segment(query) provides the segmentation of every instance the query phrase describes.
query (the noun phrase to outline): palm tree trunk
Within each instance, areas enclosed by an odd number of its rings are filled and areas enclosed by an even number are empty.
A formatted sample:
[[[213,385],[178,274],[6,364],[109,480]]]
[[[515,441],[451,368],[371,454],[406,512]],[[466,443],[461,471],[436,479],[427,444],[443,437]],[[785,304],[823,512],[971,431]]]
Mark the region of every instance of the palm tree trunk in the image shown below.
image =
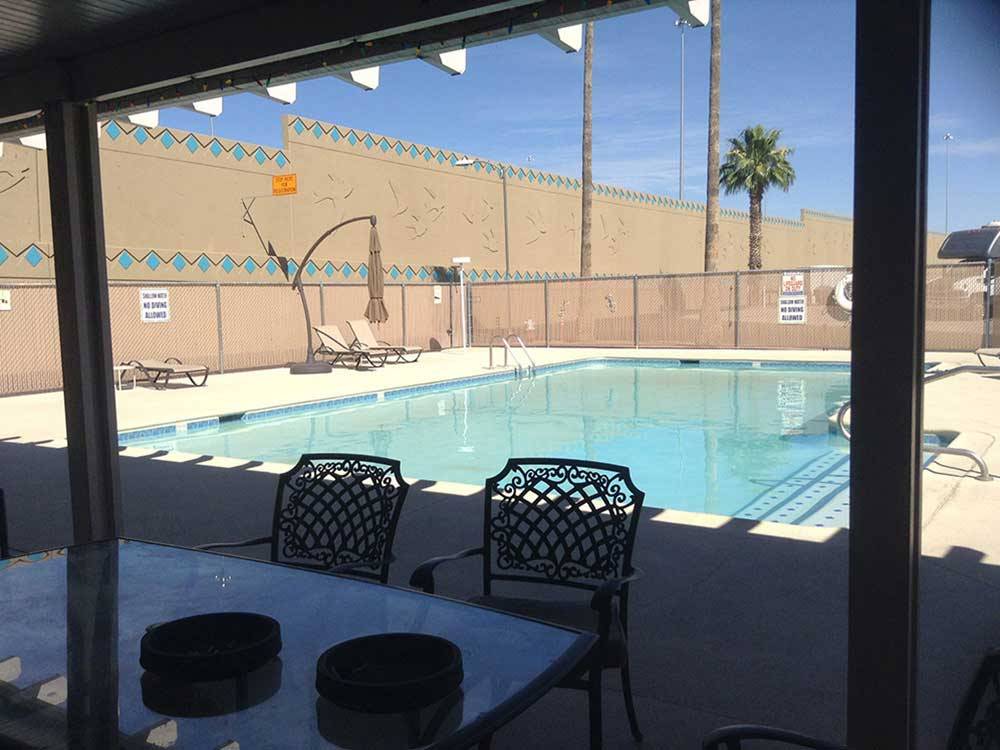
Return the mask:
[[[762,205],[763,191],[759,189],[753,189],[750,194],[749,231],[749,261],[748,266],[750,270],[758,270],[762,268]]]
[[[586,26],[584,62],[583,105],[582,164],[581,250],[580,263],[580,277],[588,277],[592,276],[592,251],[591,234],[593,193],[592,170],[592,77],[594,34],[594,22],[588,22]]]
[[[711,42],[709,108],[705,239],[704,272],[713,272],[717,270],[719,253],[719,214],[720,124],[721,44],[721,0],[711,0]]]

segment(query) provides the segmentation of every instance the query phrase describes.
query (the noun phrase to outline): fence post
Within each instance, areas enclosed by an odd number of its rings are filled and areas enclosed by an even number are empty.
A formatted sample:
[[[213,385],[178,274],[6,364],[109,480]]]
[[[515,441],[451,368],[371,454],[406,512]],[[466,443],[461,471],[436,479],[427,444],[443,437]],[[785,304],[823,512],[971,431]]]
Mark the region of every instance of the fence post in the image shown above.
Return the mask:
[[[401,334],[402,340],[402,345],[405,346],[408,344],[407,333],[407,287],[404,281],[401,284],[401,326],[402,330]]]
[[[218,371],[220,374],[224,373],[224,364],[225,360],[224,353],[224,342],[222,322],[221,284],[216,281],[215,288],[217,327],[218,361]]]
[[[633,332],[634,346],[637,350],[639,347],[639,327],[638,282],[638,276],[633,274]]]
[[[547,278],[543,282],[543,318],[545,330],[545,345],[547,349],[550,345],[549,320],[549,282]]]
[[[738,270],[734,272],[734,348],[740,348],[740,273]]]
[[[320,319],[321,325],[326,325],[325,306],[325,300],[324,285],[322,281],[319,282],[320,300]]]
[[[983,315],[983,347],[987,348],[991,347],[992,291],[993,281],[993,264],[991,259],[987,258],[983,272],[984,286]]]

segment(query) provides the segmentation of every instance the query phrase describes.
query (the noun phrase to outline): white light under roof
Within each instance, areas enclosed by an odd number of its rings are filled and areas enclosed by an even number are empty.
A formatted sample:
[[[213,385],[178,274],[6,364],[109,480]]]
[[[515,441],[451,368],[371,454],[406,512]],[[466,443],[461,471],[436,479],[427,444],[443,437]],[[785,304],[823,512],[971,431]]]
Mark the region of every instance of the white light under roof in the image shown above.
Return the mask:
[[[466,48],[439,53],[434,53],[420,57],[427,63],[451,75],[461,75],[466,71],[467,63]]]
[[[158,126],[159,118],[159,111],[155,109],[128,115],[127,118],[131,123],[145,127],[154,128]]]
[[[379,85],[380,77],[380,66],[374,66],[368,68],[358,69],[340,73],[333,73],[334,76],[346,82],[368,91],[376,89]]]

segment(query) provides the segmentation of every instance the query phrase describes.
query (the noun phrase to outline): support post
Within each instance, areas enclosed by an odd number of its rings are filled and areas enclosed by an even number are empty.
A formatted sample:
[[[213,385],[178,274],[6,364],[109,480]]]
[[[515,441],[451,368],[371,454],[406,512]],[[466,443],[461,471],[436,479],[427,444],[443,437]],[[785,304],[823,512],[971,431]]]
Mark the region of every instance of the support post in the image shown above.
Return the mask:
[[[547,349],[550,345],[549,320],[549,281],[547,279],[543,281],[543,300],[544,314],[543,312],[545,331],[545,345]]]
[[[734,275],[734,347],[740,349],[740,272],[735,270]]]
[[[217,324],[218,371],[221,374],[225,372],[224,340],[223,331],[222,306],[221,299],[221,283],[215,282],[215,293]]]
[[[849,576],[847,743],[848,747],[910,750],[915,747],[918,575],[921,527],[920,522],[925,285],[927,125],[930,0],[857,1],[856,10],[855,155],[854,164],[854,291],[852,325],[852,414]]]
[[[322,281],[319,282],[320,300],[320,319],[321,325],[326,325],[325,304],[325,289],[324,285]]]
[[[983,347],[988,348],[992,347],[992,325],[993,309],[992,295],[994,280],[994,275],[993,260],[987,258],[984,270],[984,291],[983,314],[984,318],[983,335]]]
[[[639,349],[639,321],[638,288],[638,279],[637,275],[633,275],[632,281],[633,291],[633,334],[634,348]]]
[[[67,450],[74,542],[79,544],[122,535],[116,412],[113,379],[110,319],[95,105],[58,102],[45,105],[44,113],[48,151],[48,170],[67,443]]]
[[[407,318],[407,288],[404,281],[401,285],[401,325],[402,329],[401,333],[403,346],[408,345]]]

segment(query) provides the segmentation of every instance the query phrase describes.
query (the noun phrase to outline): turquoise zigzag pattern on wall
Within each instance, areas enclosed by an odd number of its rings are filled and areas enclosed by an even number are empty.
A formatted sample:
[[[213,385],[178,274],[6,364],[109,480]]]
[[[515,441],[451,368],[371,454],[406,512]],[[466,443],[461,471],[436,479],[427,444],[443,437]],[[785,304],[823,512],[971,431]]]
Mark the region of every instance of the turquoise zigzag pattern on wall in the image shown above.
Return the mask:
[[[146,272],[164,273],[172,269],[179,273],[195,267],[204,273],[220,269],[227,275],[255,275],[259,278],[282,280],[279,266],[273,259],[264,257],[224,255],[214,260],[204,253],[164,253],[154,250],[138,252],[123,248],[107,258],[107,262],[127,271],[138,265]],[[366,263],[359,264],[309,261],[304,269],[304,278],[318,282],[361,282],[367,279],[369,269]],[[446,282],[454,280],[452,268],[437,266],[418,266],[393,264],[382,269],[390,282]],[[552,280],[575,278],[576,274],[533,271],[517,271],[506,276],[497,269],[478,268],[466,270],[466,277],[473,282]],[[21,258],[34,268],[43,261],[51,259],[52,255],[33,243],[15,252],[0,242],[0,268],[11,258]],[[289,273],[294,274],[298,269],[297,263],[289,261]]]
[[[0,242],[0,268],[4,265],[9,258],[22,258],[33,268],[37,267],[43,260],[47,260],[51,258],[51,254],[47,253],[36,245],[32,243],[18,251],[11,250]]]
[[[433,162],[443,166],[447,163],[452,167],[500,175],[505,168],[508,179],[512,178],[532,184],[546,185],[573,191],[581,190],[581,180],[538,170],[482,160],[468,167],[456,167],[456,162],[467,157],[463,154],[386,137],[360,130],[295,117],[288,125],[299,137],[308,131],[317,141],[327,138],[337,143],[344,141],[352,147],[369,151],[374,149],[385,155],[395,154],[397,158],[415,161]],[[694,201],[681,201],[665,195],[659,195],[595,183],[594,188],[595,194],[640,204],[692,211],[705,211],[705,204]],[[802,222],[780,217],[764,217],[764,223],[803,226]],[[724,208],[720,213],[728,218],[749,219],[749,213]]]
[[[149,143],[158,143],[165,149],[182,148],[193,154],[202,150],[208,151],[213,157],[218,158],[224,154],[241,163],[245,159],[255,162],[260,166],[272,162],[282,168],[291,163],[282,150],[273,150],[270,154],[261,146],[235,142],[227,146],[214,137],[203,138],[193,133],[178,133],[168,128],[153,129],[123,121],[111,120],[103,126],[103,132],[113,141],[130,137],[143,146]]]

